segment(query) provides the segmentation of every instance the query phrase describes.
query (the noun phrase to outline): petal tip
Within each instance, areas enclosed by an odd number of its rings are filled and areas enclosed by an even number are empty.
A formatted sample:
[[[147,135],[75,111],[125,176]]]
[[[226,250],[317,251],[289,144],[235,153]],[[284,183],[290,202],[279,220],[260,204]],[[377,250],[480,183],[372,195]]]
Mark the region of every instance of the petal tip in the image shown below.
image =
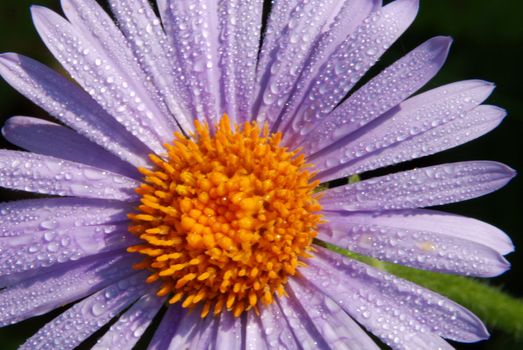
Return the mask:
[[[47,21],[48,21],[50,16],[60,16],[57,14],[52,10],[44,6],[38,5],[32,5],[30,8],[30,12],[32,17],[33,23],[37,30],[38,32],[39,30],[40,25],[42,25]]]
[[[0,64],[4,64],[3,65],[14,62],[18,61],[19,55],[19,54],[11,52],[3,52],[5,53],[0,53]]]
[[[30,6],[30,11],[33,16],[37,16],[45,12],[50,10],[44,6],[39,5],[35,4],[34,4]]]
[[[490,334],[488,330],[482,321],[479,321],[479,326],[474,334],[475,338],[474,338],[469,341],[464,341],[462,342],[469,343],[476,342],[488,339],[489,337],[490,339]]]
[[[396,2],[399,4],[405,4],[405,6],[411,7],[409,8],[417,13],[419,9],[420,0],[397,0]]]
[[[509,180],[513,178],[517,175],[517,171],[514,169],[503,163],[498,163],[498,164],[502,169],[505,173],[507,177]]]
[[[496,84],[494,82],[486,81],[482,80],[484,81],[482,81],[484,85],[485,86],[491,89],[492,90],[494,90],[496,88]]]
[[[478,107],[481,107],[489,111],[492,116],[502,120],[506,117],[508,113],[507,110],[501,107],[493,105],[482,105]]]
[[[511,268],[511,263],[506,259],[503,256],[499,255],[497,261],[491,265],[492,267],[491,271],[489,273],[485,273],[485,275],[478,277],[484,277],[491,278],[499,276],[503,274]]]
[[[507,271],[511,268],[511,264],[506,258],[502,257],[500,259],[500,265],[501,269],[505,269],[500,273],[503,273]]]
[[[499,175],[498,179],[500,180],[504,180],[500,186],[499,185],[498,189],[506,185],[510,180],[514,178],[517,174],[516,170],[505,164],[500,162],[494,161],[485,161],[486,163],[490,163],[491,170],[490,171],[491,173],[495,173]]]
[[[402,20],[407,27],[413,22],[418,12],[419,8],[419,0],[397,0],[390,3],[383,7],[383,10],[386,12],[390,11],[396,15],[401,16]]]
[[[430,39],[426,42],[428,46],[429,50],[434,52],[434,60],[444,62],[446,59],[450,50],[453,40],[450,36],[437,36]]]
[[[49,10],[43,6],[39,5],[31,5],[30,7],[30,11],[33,23],[37,29],[42,20],[45,15],[46,10]]]
[[[436,36],[429,40],[432,42],[434,42],[440,45],[448,45],[452,44],[453,40],[454,39],[450,36],[441,35],[437,36]]]
[[[451,339],[462,343],[473,343],[481,341],[490,338],[490,334],[488,330],[483,321],[468,309],[464,309],[466,313],[470,316],[469,323],[471,327],[466,333],[467,334],[463,336],[455,339]]]
[[[506,243],[506,249],[503,255],[507,255],[515,251],[515,246],[512,240],[509,237],[509,239]]]

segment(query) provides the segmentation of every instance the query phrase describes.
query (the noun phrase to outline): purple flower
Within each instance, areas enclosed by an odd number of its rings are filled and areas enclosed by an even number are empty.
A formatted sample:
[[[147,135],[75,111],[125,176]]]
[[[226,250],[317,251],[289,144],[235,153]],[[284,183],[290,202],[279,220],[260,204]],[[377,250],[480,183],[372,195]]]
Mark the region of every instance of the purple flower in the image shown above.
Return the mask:
[[[512,242],[503,232],[481,221],[423,208],[475,198],[503,187],[515,174],[504,164],[487,161],[450,163],[391,174],[324,190],[319,194],[312,190],[319,184],[439,152],[477,138],[499,125],[506,111],[483,103],[493,90],[493,84],[477,80],[460,81],[410,97],[438,72],[447,56],[451,39],[435,36],[355,90],[356,83],[413,21],[419,6],[417,0],[397,0],[383,7],[377,0],[274,0],[262,41],[260,37],[263,1],[156,1],[160,20],[147,0],[109,0],[117,25],[94,0],[61,0],[66,19],[44,7],[32,7],[34,25],[53,54],[79,86],[30,58],[8,52],[0,56],[0,73],[7,82],[66,126],[21,115],[8,120],[2,133],[12,143],[31,152],[0,150],[0,187],[55,196],[0,204],[0,326],[12,324],[76,301],[73,306],[38,331],[21,348],[72,349],[119,314],[123,313],[96,345],[100,349],[131,349],[163,306],[169,306],[150,344],[151,349],[329,348],[378,349],[363,328],[395,349],[451,349],[445,339],[471,343],[489,337],[483,323],[469,311],[436,293],[316,245],[316,238],[367,256],[420,269],[480,277],[496,276],[510,267],[503,256],[512,251]]]

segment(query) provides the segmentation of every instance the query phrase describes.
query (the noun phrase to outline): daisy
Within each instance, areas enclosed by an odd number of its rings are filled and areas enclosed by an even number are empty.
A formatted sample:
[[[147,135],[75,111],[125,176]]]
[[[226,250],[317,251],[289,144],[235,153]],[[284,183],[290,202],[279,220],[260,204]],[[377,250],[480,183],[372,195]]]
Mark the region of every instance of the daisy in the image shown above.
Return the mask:
[[[70,307],[28,339],[21,349],[72,349],[116,317],[114,323],[95,345],[96,349],[131,349],[165,304],[166,311],[149,345],[149,349],[296,349],[378,349],[367,331],[395,349],[449,349],[445,339],[471,343],[489,337],[483,323],[471,312],[444,297],[375,268],[323,248],[323,241],[381,260],[426,270],[480,277],[497,276],[510,266],[503,256],[513,250],[511,241],[502,231],[477,220],[423,208],[466,200],[489,193],[505,185],[515,173],[508,166],[488,161],[450,163],[396,173],[330,188],[324,185],[334,180],[432,154],[465,143],[493,129],[506,115],[501,108],[482,104],[493,90],[493,84],[477,80],[460,81],[410,97],[439,71],[447,55],[451,39],[439,36],[425,42],[355,90],[356,83],[413,21],[418,9],[417,0],[397,0],[385,6],[376,0],[275,0],[261,39],[263,1],[157,1],[155,9],[147,0],[109,0],[116,22],[93,0],[61,0],[65,17],[39,6],[32,6],[33,21],[42,39],[74,82],[29,58],[8,52],[0,57],[0,73],[6,81],[62,124],[20,115],[7,120],[2,132],[8,141],[30,152],[0,150],[0,186],[52,196],[0,204],[0,326],[12,324],[72,303]]]

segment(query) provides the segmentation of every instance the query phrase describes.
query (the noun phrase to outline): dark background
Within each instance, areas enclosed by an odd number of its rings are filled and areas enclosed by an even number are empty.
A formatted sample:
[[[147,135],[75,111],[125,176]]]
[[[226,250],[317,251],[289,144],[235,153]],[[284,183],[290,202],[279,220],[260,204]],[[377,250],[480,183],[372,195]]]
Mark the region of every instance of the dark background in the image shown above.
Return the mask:
[[[454,161],[487,159],[501,161],[523,173],[523,158],[521,154],[523,143],[523,103],[521,98],[522,76],[520,66],[523,60],[523,25],[521,19],[523,12],[523,1],[515,0],[494,1],[490,0],[421,0],[420,13],[412,26],[383,58],[376,68],[371,71],[372,75],[424,41],[435,35],[451,35],[455,40],[447,63],[440,73],[423,90],[455,81],[473,78],[479,78],[495,82],[498,87],[486,103],[502,106],[508,110],[508,116],[498,128],[486,136],[455,149],[409,163],[409,167]],[[446,210],[481,219],[499,227],[511,236],[516,246],[516,252],[507,257],[513,265],[511,270],[502,276],[492,280],[493,284],[503,286],[504,290],[517,297],[522,297],[523,255],[520,250],[523,245],[522,192],[523,180],[520,175],[507,186],[494,194],[473,200],[443,207]],[[55,68],[60,69],[39,39],[31,23],[29,8],[30,4],[40,4],[59,11],[59,0],[0,0],[0,52],[13,51],[33,57]],[[18,115],[46,117],[46,114],[1,81],[0,86],[0,119],[2,124],[7,117]],[[38,317],[0,330],[0,350],[14,349],[46,322],[59,314],[55,312],[49,315]],[[460,349],[523,349],[523,340],[517,341],[500,332],[494,331],[490,341],[468,345],[454,344]],[[26,194],[0,191],[1,201],[28,197]],[[2,148],[14,148],[2,139]]]

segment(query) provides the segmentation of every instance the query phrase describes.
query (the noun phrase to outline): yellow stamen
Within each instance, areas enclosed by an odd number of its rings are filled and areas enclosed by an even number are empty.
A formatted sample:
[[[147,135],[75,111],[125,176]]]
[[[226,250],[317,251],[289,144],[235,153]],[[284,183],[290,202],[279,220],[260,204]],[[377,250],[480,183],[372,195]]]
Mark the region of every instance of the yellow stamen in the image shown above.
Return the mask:
[[[285,287],[288,277],[296,274],[298,268],[305,265],[301,260],[310,257],[312,239],[316,236],[316,227],[320,222],[318,198],[313,189],[319,184],[311,179],[315,175],[309,172],[303,156],[280,146],[281,134],[269,134],[267,126],[262,129],[255,123],[247,123],[242,127],[231,128],[228,118],[224,116],[217,126],[214,136],[206,125],[195,122],[196,133],[189,138],[176,133],[174,143],[165,145],[167,156],[163,159],[155,155],[150,156],[154,169],[139,168],[144,177],[144,182],[136,191],[142,197],[136,213],[128,214],[133,223],[129,231],[144,241],[127,249],[130,253],[141,253],[146,259],[133,267],[152,271],[147,283],[159,280],[163,283],[157,294],[161,297],[172,293],[168,303],[182,302],[182,307],[191,308],[202,302],[201,318],[211,313],[217,315],[226,309],[238,318],[243,312],[253,309],[258,312],[260,305],[273,303],[275,292],[280,296],[286,295]]]

